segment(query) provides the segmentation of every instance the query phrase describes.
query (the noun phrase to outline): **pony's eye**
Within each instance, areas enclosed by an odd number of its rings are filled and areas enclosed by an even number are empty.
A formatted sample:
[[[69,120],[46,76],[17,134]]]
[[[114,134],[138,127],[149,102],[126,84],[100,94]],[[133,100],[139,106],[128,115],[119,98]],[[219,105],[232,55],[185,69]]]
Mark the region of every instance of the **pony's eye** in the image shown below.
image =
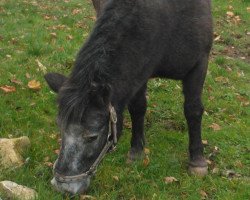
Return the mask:
[[[96,134],[88,134],[90,135],[85,135],[83,136],[84,140],[88,143],[90,143],[94,141],[98,138],[98,135]]]

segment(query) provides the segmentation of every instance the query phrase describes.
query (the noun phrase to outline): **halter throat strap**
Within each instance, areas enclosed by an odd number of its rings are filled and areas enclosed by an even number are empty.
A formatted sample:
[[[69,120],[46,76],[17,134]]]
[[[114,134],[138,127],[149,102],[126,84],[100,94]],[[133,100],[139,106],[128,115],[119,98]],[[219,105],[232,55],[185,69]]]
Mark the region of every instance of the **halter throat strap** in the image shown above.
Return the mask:
[[[59,173],[55,171],[55,166],[58,161],[57,159],[56,161],[53,168],[54,174],[55,179],[59,182],[64,182],[64,183],[81,181],[81,180],[94,174],[95,174],[96,171],[98,166],[107,153],[108,152],[115,150],[117,142],[117,115],[114,107],[110,104],[109,107],[110,120],[109,121],[109,130],[106,143],[99,155],[95,161],[91,166],[89,170],[81,174],[72,176],[67,176],[60,174]]]

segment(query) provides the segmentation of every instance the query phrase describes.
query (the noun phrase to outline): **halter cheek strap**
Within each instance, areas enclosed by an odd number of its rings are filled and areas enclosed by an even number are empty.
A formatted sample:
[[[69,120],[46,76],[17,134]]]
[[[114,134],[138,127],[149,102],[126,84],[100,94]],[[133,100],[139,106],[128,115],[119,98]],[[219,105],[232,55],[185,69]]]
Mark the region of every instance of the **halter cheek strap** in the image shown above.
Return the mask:
[[[110,103],[109,108],[110,117],[109,124],[109,130],[106,143],[99,155],[88,171],[85,172],[81,174],[72,176],[65,176],[55,171],[55,166],[58,161],[57,159],[55,163],[54,164],[53,170],[54,172],[54,176],[57,181],[60,182],[66,183],[71,182],[81,181],[81,180],[94,174],[96,173],[97,167],[105,156],[107,152],[112,151],[115,149],[117,142],[117,115],[115,110],[113,106]]]

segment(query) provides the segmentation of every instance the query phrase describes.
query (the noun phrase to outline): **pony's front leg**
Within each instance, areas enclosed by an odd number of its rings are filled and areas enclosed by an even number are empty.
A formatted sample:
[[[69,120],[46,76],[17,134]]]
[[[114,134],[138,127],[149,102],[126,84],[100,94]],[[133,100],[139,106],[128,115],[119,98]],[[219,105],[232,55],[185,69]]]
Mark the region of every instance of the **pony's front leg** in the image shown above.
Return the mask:
[[[131,162],[142,157],[144,153],[143,152],[145,144],[144,127],[144,118],[146,111],[147,104],[146,97],[146,93],[147,85],[145,84],[136,94],[131,100],[129,103],[128,108],[129,112],[131,116],[132,126],[131,148],[128,154],[128,162]]]
[[[197,65],[186,77],[183,81],[183,89],[185,100],[184,107],[184,111],[188,126],[189,134],[189,155],[190,153],[189,171],[193,174],[201,176],[206,175],[208,173],[206,160],[204,159],[203,152],[203,146],[201,136],[201,125],[203,110],[204,110],[201,99],[202,91],[207,69],[207,65],[208,61],[206,55]]]

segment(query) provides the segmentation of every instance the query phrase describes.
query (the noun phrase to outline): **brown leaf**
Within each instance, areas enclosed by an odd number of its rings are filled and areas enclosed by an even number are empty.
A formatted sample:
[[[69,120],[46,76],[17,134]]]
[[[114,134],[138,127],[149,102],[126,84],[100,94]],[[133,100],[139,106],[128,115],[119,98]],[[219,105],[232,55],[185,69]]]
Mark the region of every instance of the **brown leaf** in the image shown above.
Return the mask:
[[[208,198],[208,197],[207,193],[203,190],[201,190],[200,193],[201,199],[203,199],[203,200]]]
[[[26,73],[25,75],[27,79],[30,79],[31,77],[29,73]]]
[[[165,183],[168,184],[176,182],[178,182],[178,180],[174,177],[165,177],[164,180]]]
[[[226,16],[230,18],[234,17],[234,13],[231,11],[229,11],[226,13],[228,15]]]
[[[96,198],[92,196],[88,195],[80,195],[80,200],[96,200]]]
[[[213,151],[215,152],[219,152],[219,147],[215,146],[214,147]]]
[[[210,96],[207,98],[211,101],[215,99],[215,97],[214,96]]]
[[[229,10],[233,10],[233,6],[229,5],[228,8]]]
[[[76,15],[82,12],[81,11],[80,9],[74,9],[72,12],[73,15]]]
[[[214,130],[214,131],[218,131],[222,129],[221,128],[220,125],[216,124],[217,123],[213,123],[208,127],[210,128]]]
[[[147,167],[149,165],[150,161],[149,157],[150,156],[146,155],[143,161],[143,162],[144,167]]]
[[[213,164],[212,163],[212,161],[208,159],[206,159],[206,163],[209,165]]]
[[[113,176],[112,178],[116,181],[118,182],[119,181],[119,177],[117,176]]]
[[[60,150],[59,149],[55,149],[57,150],[54,150],[54,153],[58,155],[60,154]]]
[[[240,95],[237,95],[237,99],[240,101],[242,106],[248,106],[250,103],[248,99],[247,98]]]
[[[32,90],[37,91],[41,89],[41,85],[39,81],[33,80],[32,80],[28,82],[28,88],[30,88]]]
[[[11,93],[16,91],[16,88],[14,86],[10,86],[6,85],[5,86],[1,86],[0,88],[3,92],[7,93]]]
[[[238,159],[235,163],[235,166],[239,168],[243,168],[244,167],[243,163],[239,160]]]
[[[96,21],[96,16],[89,16],[88,18],[94,20],[92,21]]]
[[[218,82],[225,84],[229,83],[229,79],[225,77],[221,76],[217,77],[216,76],[215,81]]]
[[[40,70],[45,74],[47,72],[47,68],[37,59],[34,61],[36,61]]]
[[[144,153],[147,155],[151,154],[150,153],[150,149],[146,148],[144,148]]]
[[[216,167],[212,169],[212,174],[218,174],[220,170],[218,170],[220,169]]]
[[[222,173],[222,175],[228,178],[236,178],[241,177],[241,174],[237,173],[233,170],[224,170]]]
[[[44,164],[48,167],[53,167],[54,164],[51,162],[44,162]]]
[[[220,34],[219,36],[218,36],[215,38],[214,39],[215,42],[220,40],[221,38]]]
[[[68,40],[72,40],[73,38],[73,36],[71,35],[67,35],[66,38]]]
[[[208,145],[208,141],[206,140],[202,140],[202,144],[204,145]]]
[[[46,15],[43,17],[45,20],[50,20],[52,18],[50,16]]]
[[[10,82],[18,85],[22,85],[23,84],[22,81],[18,80],[14,78],[9,80],[11,81]]]
[[[50,33],[50,34],[52,38],[56,38],[57,36],[58,35],[54,32]]]
[[[48,162],[50,160],[49,156],[47,156],[44,158],[44,162]]]

